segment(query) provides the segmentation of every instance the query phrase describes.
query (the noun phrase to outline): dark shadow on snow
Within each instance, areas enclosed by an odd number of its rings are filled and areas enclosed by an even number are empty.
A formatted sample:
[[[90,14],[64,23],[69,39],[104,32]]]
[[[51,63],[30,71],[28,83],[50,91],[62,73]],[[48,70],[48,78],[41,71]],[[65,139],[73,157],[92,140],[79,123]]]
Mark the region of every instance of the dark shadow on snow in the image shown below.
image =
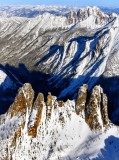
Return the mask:
[[[64,50],[63,46],[55,45],[54,45],[50,47],[49,52],[48,54],[47,54],[36,63],[35,66],[37,66],[42,62],[43,62],[49,58],[49,57],[54,55],[55,53],[56,55],[56,51],[59,50],[63,57],[63,50]]]
[[[105,142],[105,146],[102,150],[101,148],[101,151],[97,157],[97,158],[92,159],[95,160],[117,160],[119,157],[119,138],[118,137],[110,136],[105,140],[104,144]]]

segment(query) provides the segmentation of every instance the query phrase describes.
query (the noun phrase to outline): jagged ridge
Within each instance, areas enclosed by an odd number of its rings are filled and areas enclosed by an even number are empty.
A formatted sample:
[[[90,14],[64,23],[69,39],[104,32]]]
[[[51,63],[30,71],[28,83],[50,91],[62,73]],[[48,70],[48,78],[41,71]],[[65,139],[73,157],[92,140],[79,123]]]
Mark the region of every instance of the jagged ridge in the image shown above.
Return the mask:
[[[27,137],[31,137],[30,139],[39,137],[40,135],[42,139],[45,135],[49,134],[47,128],[48,127],[49,128],[51,124],[50,123],[54,123],[54,128],[56,124],[57,125],[60,126],[62,131],[67,126],[68,121],[72,121],[72,115],[80,119],[83,116],[84,121],[87,123],[91,130],[96,131],[100,131],[109,125],[109,122],[107,110],[108,107],[107,102],[107,98],[102,89],[100,86],[95,86],[90,97],[90,99],[87,98],[88,92],[88,87],[87,85],[83,85],[79,90],[76,102],[72,101],[69,100],[65,102],[61,101],[57,101],[57,98],[49,93],[48,97],[46,102],[44,102],[44,95],[40,92],[34,102],[34,92],[31,85],[27,83],[25,84],[24,84],[22,88],[20,88],[14,102],[10,107],[7,113],[2,117],[1,118],[1,126],[4,121],[4,124],[3,126],[7,124],[9,127],[11,133],[6,135],[10,141],[9,148],[7,142],[5,135],[4,138],[3,138],[6,144],[7,149],[9,149],[11,157],[14,159],[13,153],[17,150],[18,144],[18,140],[21,146],[23,144],[22,143],[21,139]],[[6,153],[2,158],[9,157],[8,153]],[[53,132],[53,133],[55,137],[56,132]],[[53,122],[53,118],[56,120]],[[59,132],[59,129],[57,129],[57,132]]]

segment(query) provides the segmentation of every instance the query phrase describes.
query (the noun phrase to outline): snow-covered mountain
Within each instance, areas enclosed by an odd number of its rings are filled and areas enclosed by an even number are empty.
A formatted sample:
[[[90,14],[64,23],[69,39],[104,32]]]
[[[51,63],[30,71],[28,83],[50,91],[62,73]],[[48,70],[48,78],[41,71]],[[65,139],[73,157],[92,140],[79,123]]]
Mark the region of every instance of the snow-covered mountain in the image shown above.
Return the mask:
[[[76,11],[80,9],[77,7],[61,6],[53,6],[41,5],[37,6],[39,5],[34,6],[30,5],[16,5],[18,6],[14,5],[9,6],[5,5],[7,6],[3,5],[0,5],[0,14],[1,16],[12,17],[10,16],[23,17],[32,18],[37,16],[40,15],[44,14],[46,12],[51,14],[60,15],[64,15],[66,16],[72,9],[72,11]],[[107,14],[111,14],[114,13],[119,14],[119,8],[113,8],[103,7],[99,7],[101,10]]]
[[[0,13],[0,61],[2,69],[0,73],[0,82],[7,86],[4,90],[4,95],[8,90],[8,88],[13,89],[7,96],[12,98],[11,105],[7,113],[1,115],[0,119],[1,123],[0,128],[1,149],[0,159],[17,160],[21,159],[54,160],[65,160],[70,159],[89,160],[87,159],[96,160],[118,160],[119,152],[118,127],[114,125],[109,121],[108,116],[114,123],[119,124],[118,116],[119,114],[119,57],[119,17],[116,13],[110,14],[106,14],[96,7],[88,7],[74,10],[70,8],[62,7],[37,7],[28,6],[26,7],[7,7],[2,7]],[[13,103],[13,98],[16,94],[16,90],[26,81],[32,84],[25,84],[19,91]],[[47,97],[48,91],[57,97],[52,96],[51,94]],[[38,94],[40,91],[44,94]],[[66,102],[61,101],[63,98]],[[31,11],[33,8],[33,14]],[[40,12],[34,12],[35,10]],[[34,95],[34,89],[36,94]],[[36,99],[34,103],[34,97]],[[7,76],[7,81],[5,80]]]
[[[105,92],[109,95],[109,104],[113,105],[112,109],[116,110],[118,103],[117,99],[119,94],[117,91],[115,97],[113,93],[115,93],[115,84],[118,83],[118,46],[119,38],[118,40],[119,28],[119,16],[115,14],[108,15],[102,12],[99,8],[95,7],[86,7],[88,8],[83,8],[76,11],[70,11],[67,16],[45,13],[34,18],[12,17],[0,17],[0,41],[1,45],[0,56],[0,61],[2,65],[5,65],[5,69],[9,70],[12,74],[16,76],[22,83],[29,82],[35,87],[35,90],[43,90],[43,92],[50,90],[51,92],[55,92],[61,98],[67,97],[74,98],[76,97],[77,89],[80,86],[85,83],[88,84],[90,89],[96,84],[98,83],[103,86],[105,78],[110,79],[115,77],[115,81],[112,86],[109,82],[109,85],[105,88]],[[100,80],[100,77],[104,74],[104,78]],[[38,87],[41,89],[36,86],[40,83],[44,83]],[[113,92],[109,92],[113,88]]]
[[[38,5],[40,6],[36,5],[38,6],[26,5],[27,6],[22,5],[14,6],[15,5],[7,6],[1,5],[0,8],[0,15],[9,17],[13,16],[20,17],[25,17],[30,18],[35,17],[42,14],[46,12],[57,15],[66,15],[70,10],[74,10],[75,9],[76,11],[76,8],[72,7],[60,6],[54,6]]]

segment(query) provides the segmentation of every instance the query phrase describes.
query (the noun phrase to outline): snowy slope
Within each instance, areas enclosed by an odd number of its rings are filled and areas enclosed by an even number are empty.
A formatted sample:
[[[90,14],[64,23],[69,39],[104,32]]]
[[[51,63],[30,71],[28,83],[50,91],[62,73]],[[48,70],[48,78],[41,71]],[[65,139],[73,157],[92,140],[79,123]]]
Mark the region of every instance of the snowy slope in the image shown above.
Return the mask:
[[[85,83],[88,84],[90,89],[96,84],[100,83],[100,78],[104,72],[104,77],[108,78],[114,76],[118,76],[118,49],[119,37],[118,39],[119,31],[119,16],[116,14],[108,15],[102,12],[99,8],[95,7],[86,7],[81,9],[69,12],[66,16],[47,13],[46,12],[33,18],[26,18],[13,16],[7,17],[0,16],[0,42],[1,46],[0,55],[0,63],[5,66],[5,68],[12,71],[10,72],[19,77],[22,82],[34,82],[36,89],[40,82],[44,86],[49,89],[50,87],[52,92],[56,91],[60,98],[68,96],[72,98],[76,96],[77,90],[77,86],[80,86]],[[45,78],[45,84],[41,82],[41,73],[43,73]],[[106,94],[108,94],[111,86],[107,86]],[[115,106],[117,106],[117,100],[114,100]],[[40,75],[36,77],[36,73],[38,71]],[[111,103],[111,96],[109,96],[109,100]],[[36,72],[32,74],[31,75],[31,71]],[[115,87],[113,87],[115,93]],[[11,66],[6,65],[7,63]]]
[[[65,125],[63,128],[62,125],[57,122],[57,119],[53,118],[51,120],[46,128],[42,125],[39,131],[40,132],[38,136],[34,139],[30,137],[29,137],[23,133],[22,138],[17,141],[17,146],[15,151],[13,155],[13,160],[27,159],[32,160],[33,158],[37,160],[55,160],[60,159],[65,160],[69,159],[76,160],[74,159],[81,160],[86,160],[91,159],[89,160],[97,159],[102,160],[103,158],[106,160],[118,160],[119,152],[119,132],[118,134],[119,129],[115,127],[110,128],[105,131],[98,133],[92,133],[88,127],[85,123],[84,119],[75,116],[75,114],[71,114],[71,120],[65,120]],[[52,116],[56,117],[56,114]],[[44,121],[42,120],[43,124]],[[104,150],[105,152],[102,151]]]

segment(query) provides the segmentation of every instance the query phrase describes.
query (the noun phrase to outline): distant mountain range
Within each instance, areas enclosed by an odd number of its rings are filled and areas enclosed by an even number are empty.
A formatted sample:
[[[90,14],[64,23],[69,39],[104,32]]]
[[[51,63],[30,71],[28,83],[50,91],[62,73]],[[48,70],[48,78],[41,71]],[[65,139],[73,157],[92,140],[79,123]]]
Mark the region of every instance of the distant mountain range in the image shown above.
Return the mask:
[[[117,7],[114,8],[102,7],[99,8],[104,12],[108,14],[114,13],[119,14],[119,7],[115,8]]]
[[[24,17],[30,18],[35,17],[46,12],[57,15],[66,15],[69,11],[73,10],[77,10],[79,9],[78,7],[74,7],[60,6],[47,6],[43,5],[39,6],[34,6],[30,5],[24,6],[20,5],[22,6],[0,6],[0,15],[3,16],[9,16],[7,17],[11,16]],[[108,14],[114,13],[119,14],[119,8],[111,8],[103,7],[99,7],[102,11]]]
[[[33,6],[27,5],[29,6],[0,6],[0,15],[9,16],[7,17],[11,16],[24,17],[30,18],[35,17],[42,14],[46,12],[57,15],[64,15],[70,11],[70,10],[74,8],[59,6],[47,6],[43,5],[39,6]]]

